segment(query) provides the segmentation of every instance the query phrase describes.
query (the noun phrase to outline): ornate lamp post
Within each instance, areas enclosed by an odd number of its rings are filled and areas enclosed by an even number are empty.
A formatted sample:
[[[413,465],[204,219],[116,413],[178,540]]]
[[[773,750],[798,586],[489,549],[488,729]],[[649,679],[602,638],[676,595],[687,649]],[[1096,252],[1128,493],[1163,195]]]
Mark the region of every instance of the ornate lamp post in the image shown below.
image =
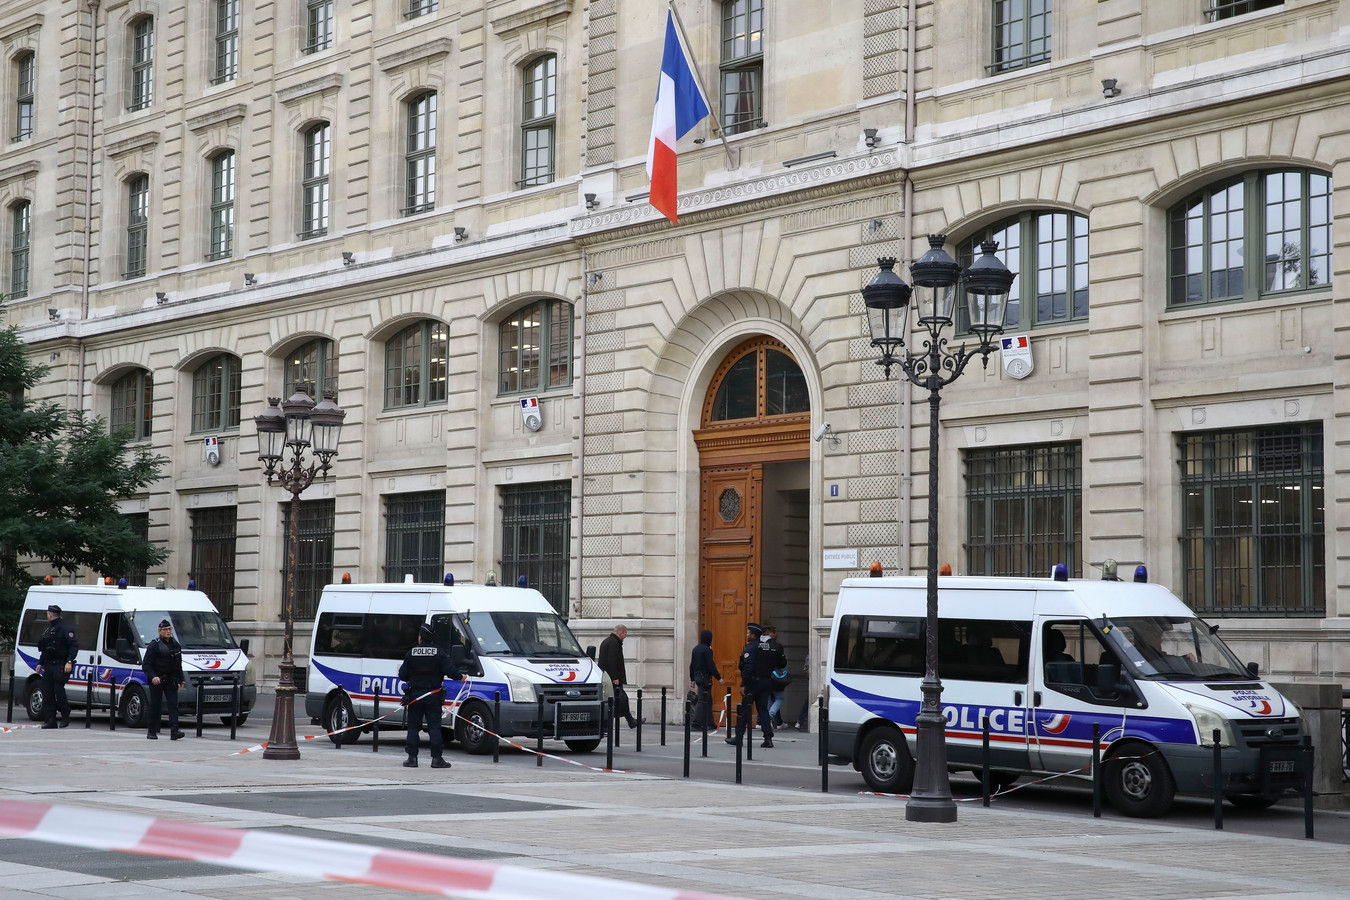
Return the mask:
[[[944,249],[945,235],[929,235],[930,249],[910,267],[918,295],[916,303],[924,348],[917,353],[905,347],[911,289],[893,270],[895,259],[878,259],[881,271],[862,291],[869,318],[873,345],[882,352],[878,361],[889,380],[891,366],[898,366],[911,382],[929,391],[930,418],[929,429],[928,518],[925,677],[921,687],[923,699],[916,721],[916,752],[913,790],[905,812],[909,821],[954,822],[958,812],[950,790],[945,739],[945,721],[940,704],[941,684],[938,672],[938,487],[939,413],[941,390],[959,377],[975,354],[980,354],[985,367],[1003,329],[1009,292],[1015,276],[994,254],[998,243],[983,242],[981,256],[964,272]],[[941,331],[951,324],[957,284],[963,284],[968,301],[970,330],[980,342],[968,351],[964,343],[951,350]]]
[[[338,407],[331,391],[317,405],[301,385],[281,407],[279,398],[269,398],[269,407],[255,419],[259,442],[259,461],[263,463],[268,484],[278,483],[291,493],[285,581],[283,654],[279,666],[280,677],[276,690],[271,732],[264,757],[270,759],[296,759],[300,757],[294,727],[295,666],[293,656],[293,634],[299,547],[300,495],[317,477],[327,475],[336,452],[345,411]],[[289,465],[283,459],[287,447],[291,451]]]

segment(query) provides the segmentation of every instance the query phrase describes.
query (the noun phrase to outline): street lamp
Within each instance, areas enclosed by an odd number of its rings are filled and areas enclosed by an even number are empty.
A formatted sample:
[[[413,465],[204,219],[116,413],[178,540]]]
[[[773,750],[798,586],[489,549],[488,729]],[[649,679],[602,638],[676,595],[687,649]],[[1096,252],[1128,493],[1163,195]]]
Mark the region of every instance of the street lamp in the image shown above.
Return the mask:
[[[336,405],[333,392],[327,392],[317,405],[301,384],[297,390],[283,405],[279,398],[269,398],[269,407],[255,418],[258,440],[258,452],[268,484],[278,483],[290,492],[289,520],[284,605],[284,642],[269,742],[263,754],[267,759],[296,759],[300,757],[294,730],[294,696],[297,689],[294,676],[293,635],[299,545],[300,495],[317,477],[327,475],[337,451],[342,422],[347,412]],[[291,452],[289,465],[283,461],[287,447]]]
[[[985,367],[1003,329],[1009,292],[1015,276],[995,255],[998,244],[988,240],[981,245],[982,255],[964,271],[944,249],[945,235],[929,235],[930,249],[910,266],[917,294],[918,325],[927,332],[919,353],[905,348],[911,288],[893,271],[895,260],[889,257],[877,260],[881,271],[862,291],[872,333],[872,344],[882,352],[878,361],[889,380],[891,366],[898,366],[911,382],[929,391],[930,420],[929,427],[928,518],[925,677],[921,687],[923,699],[916,721],[916,750],[913,788],[906,809],[907,821],[954,822],[958,812],[950,790],[945,739],[945,721],[940,704],[941,684],[938,672],[938,474],[940,390],[959,378],[974,355],[980,354]],[[951,324],[957,285],[962,284],[968,301],[970,330],[980,343],[968,351],[964,342],[952,351],[941,331]]]

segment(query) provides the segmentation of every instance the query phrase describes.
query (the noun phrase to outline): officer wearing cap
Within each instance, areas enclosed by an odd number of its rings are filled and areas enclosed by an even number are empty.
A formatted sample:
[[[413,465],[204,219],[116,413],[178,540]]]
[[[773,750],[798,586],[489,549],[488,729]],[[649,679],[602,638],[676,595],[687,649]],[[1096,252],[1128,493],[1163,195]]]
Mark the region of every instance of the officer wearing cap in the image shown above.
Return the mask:
[[[58,605],[52,604],[47,607],[48,628],[39,636],[37,644],[40,653],[39,666],[44,702],[44,728],[54,729],[58,727],[57,714],[61,713],[59,727],[68,727],[70,719],[70,709],[65,688],[79,649],[78,641],[73,630],[61,619],[62,611]]]
[[[748,623],[747,628],[747,642],[742,652],[739,663],[742,688],[742,710],[747,714],[751,704],[755,705],[763,736],[762,748],[773,748],[773,730],[769,707],[769,701],[772,690],[772,671],[786,665],[783,655],[771,646],[765,629],[757,623]],[[728,744],[737,744],[741,741],[750,717],[742,713],[738,718],[735,736],[726,738]]]
[[[451,764],[443,759],[443,738],[441,730],[442,707],[445,697],[443,678],[461,680],[461,673],[446,653],[433,643],[434,632],[430,624],[422,623],[418,633],[418,644],[410,649],[403,660],[397,677],[407,683],[403,701],[406,708],[407,733],[405,747],[408,757],[402,764],[406,767],[416,767],[420,740],[419,732],[424,721],[429,735],[433,768],[449,768]]]
[[[178,726],[179,709],[178,690],[186,684],[182,666],[182,647],[173,636],[172,623],[164,618],[159,624],[157,638],[149,643],[145,650],[142,667],[147,677],[150,693],[150,706],[147,739],[157,740],[160,727],[162,701],[167,701],[172,740],[179,740],[185,736]]]

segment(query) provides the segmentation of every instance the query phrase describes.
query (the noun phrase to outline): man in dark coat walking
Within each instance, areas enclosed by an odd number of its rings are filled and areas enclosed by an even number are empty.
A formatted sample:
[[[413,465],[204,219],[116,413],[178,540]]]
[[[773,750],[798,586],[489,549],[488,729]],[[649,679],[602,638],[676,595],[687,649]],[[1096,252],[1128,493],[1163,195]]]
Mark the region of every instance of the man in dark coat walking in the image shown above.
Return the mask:
[[[614,712],[616,717],[625,719],[630,728],[635,728],[639,723],[630,710],[628,697],[624,687],[627,683],[626,672],[622,644],[628,630],[624,624],[617,624],[610,635],[601,642],[597,662],[599,667],[611,681],[614,693]]]
[[[163,619],[158,625],[158,637],[147,645],[144,654],[142,668],[146,675],[150,694],[150,709],[146,739],[157,740],[160,727],[162,703],[167,702],[172,741],[182,739],[185,735],[179,728],[179,706],[178,689],[186,685],[182,665],[182,647],[173,636],[171,620]]]
[[[429,735],[432,768],[450,768],[450,763],[443,759],[442,713],[445,696],[443,679],[461,680],[462,674],[447,654],[433,643],[434,631],[431,625],[424,623],[419,627],[418,644],[407,651],[397,676],[408,684],[403,699],[407,710],[406,716],[407,730],[405,746],[408,758],[402,763],[406,767],[416,767],[420,741],[420,730],[424,721]]]
[[[690,684],[696,695],[692,724],[698,728],[711,727],[711,690],[713,679],[721,681],[722,677],[716,665],[711,645],[713,636],[711,630],[703,629],[700,634],[700,641],[694,648],[691,655],[690,670]]]
[[[74,632],[63,620],[60,607],[54,604],[47,607],[48,628],[38,638],[39,660],[39,672],[42,683],[45,722],[42,728],[58,728],[57,714],[61,713],[59,727],[68,727],[70,719],[70,709],[65,688],[79,649],[78,641]]]

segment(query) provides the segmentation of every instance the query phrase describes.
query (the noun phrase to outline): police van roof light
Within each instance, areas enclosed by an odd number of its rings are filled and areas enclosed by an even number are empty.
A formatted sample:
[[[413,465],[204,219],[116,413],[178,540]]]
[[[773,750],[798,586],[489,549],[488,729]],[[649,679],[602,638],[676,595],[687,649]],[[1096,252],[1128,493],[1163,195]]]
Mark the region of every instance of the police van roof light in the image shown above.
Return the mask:
[[[1146,566],[1141,564],[1136,567],[1134,574],[1133,581],[1137,583],[1146,583],[1148,580],[1148,575]]]
[[[128,581],[125,577],[118,580],[118,588],[124,590],[128,587]]]
[[[527,586],[528,582],[527,580],[527,576],[522,574],[519,577],[517,582],[518,586],[523,588]]]
[[[1068,572],[1066,564],[1060,563],[1055,565],[1054,569],[1052,571],[1052,577],[1054,581],[1064,582],[1068,582]]]
[[[943,563],[939,568],[938,574],[941,576],[948,576],[952,575],[951,565],[948,563]]]
[[[197,583],[195,579],[190,578],[188,584],[188,590],[197,590]]]
[[[111,576],[106,576],[103,581],[104,586],[111,586],[114,584],[113,580]]]
[[[410,584],[414,583],[414,575],[410,573],[405,574],[404,583],[406,584]]]
[[[44,585],[51,585],[54,583],[52,575],[47,575],[44,579]]]
[[[879,560],[871,563],[869,571],[869,577],[877,578],[882,577],[883,573],[882,565]]]
[[[158,577],[156,587],[159,590],[166,590],[166,579],[163,577]]]
[[[448,587],[454,585],[454,577],[452,573],[447,573],[444,577],[443,584]]]
[[[344,573],[341,580],[341,584],[352,584],[351,574],[349,573]]]

